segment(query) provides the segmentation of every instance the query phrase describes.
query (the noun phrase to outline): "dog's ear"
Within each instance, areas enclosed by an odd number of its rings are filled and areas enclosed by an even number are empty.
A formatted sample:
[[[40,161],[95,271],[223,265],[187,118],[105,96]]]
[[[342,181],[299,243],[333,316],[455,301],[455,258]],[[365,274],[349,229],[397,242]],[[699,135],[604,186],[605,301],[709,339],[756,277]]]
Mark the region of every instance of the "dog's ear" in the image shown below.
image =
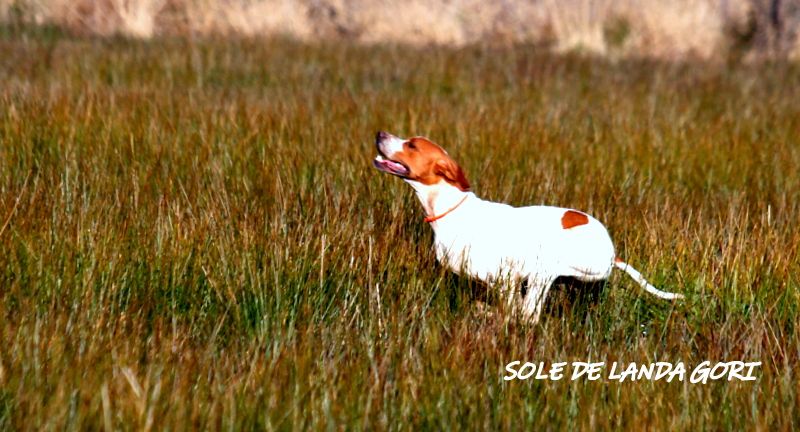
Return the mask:
[[[457,187],[462,191],[470,191],[470,185],[462,168],[455,162],[451,159],[447,158],[438,160],[436,163],[434,172],[445,179],[449,183]]]

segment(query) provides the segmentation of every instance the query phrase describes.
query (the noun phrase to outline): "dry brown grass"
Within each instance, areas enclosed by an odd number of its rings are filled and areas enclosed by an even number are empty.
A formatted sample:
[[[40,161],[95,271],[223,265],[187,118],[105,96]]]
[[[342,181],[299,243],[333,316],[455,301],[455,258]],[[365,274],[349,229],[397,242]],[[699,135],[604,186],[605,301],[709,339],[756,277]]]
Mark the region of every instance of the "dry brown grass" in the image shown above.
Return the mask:
[[[74,32],[107,36],[115,34],[138,38],[169,34],[192,35],[226,34],[249,36],[288,36],[305,41],[338,39],[363,43],[398,43],[414,45],[448,45],[529,43],[550,45],[556,51],[579,51],[615,57],[652,57],[664,59],[694,58],[720,60],[733,56],[798,58],[799,46],[800,9],[779,1],[777,11],[770,9],[775,5],[764,0],[535,0],[503,0],[495,2],[476,0],[455,0],[447,2],[428,0],[390,1],[380,0],[0,0],[0,19],[56,25]]]
[[[0,36],[0,221],[10,221],[0,235],[0,429],[57,430],[141,429],[164,430],[403,430],[797,430],[800,426],[800,333],[796,320],[800,309],[800,145],[800,77],[797,66],[777,63],[731,67],[551,55],[529,46],[408,49],[404,47],[301,44],[285,40],[137,40],[73,37],[37,28]],[[558,301],[536,327],[477,312],[475,287],[437,266],[431,249],[432,235],[408,186],[371,168],[373,132],[378,129],[429,136],[444,145],[465,168],[478,195],[518,205],[544,203],[585,209],[607,224],[620,252],[660,287],[688,295],[677,305],[654,301],[626,277],[615,273],[596,301]],[[504,364],[513,361],[665,361],[743,360],[764,362],[756,382],[695,385],[679,382],[502,381]]]

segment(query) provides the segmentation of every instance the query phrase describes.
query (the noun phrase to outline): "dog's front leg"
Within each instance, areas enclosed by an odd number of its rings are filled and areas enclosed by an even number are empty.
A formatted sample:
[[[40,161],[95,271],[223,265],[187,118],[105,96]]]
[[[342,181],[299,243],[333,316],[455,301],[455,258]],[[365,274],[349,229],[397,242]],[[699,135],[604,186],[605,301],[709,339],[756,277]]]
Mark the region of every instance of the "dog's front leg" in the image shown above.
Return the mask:
[[[524,317],[534,323],[538,323],[546,297],[552,285],[554,278],[549,276],[537,276],[531,275],[528,280],[527,292],[523,300],[522,311]]]

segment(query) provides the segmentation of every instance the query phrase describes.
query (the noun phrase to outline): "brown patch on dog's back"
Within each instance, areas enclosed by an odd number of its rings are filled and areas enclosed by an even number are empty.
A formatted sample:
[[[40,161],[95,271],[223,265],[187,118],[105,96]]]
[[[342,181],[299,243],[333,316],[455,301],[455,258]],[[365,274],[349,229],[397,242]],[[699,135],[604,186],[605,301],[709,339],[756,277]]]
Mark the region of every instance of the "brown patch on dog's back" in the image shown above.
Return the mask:
[[[583,225],[588,224],[589,220],[587,215],[583,213],[577,211],[571,210],[567,210],[564,214],[561,219],[561,224],[564,229],[570,229],[579,226]]]

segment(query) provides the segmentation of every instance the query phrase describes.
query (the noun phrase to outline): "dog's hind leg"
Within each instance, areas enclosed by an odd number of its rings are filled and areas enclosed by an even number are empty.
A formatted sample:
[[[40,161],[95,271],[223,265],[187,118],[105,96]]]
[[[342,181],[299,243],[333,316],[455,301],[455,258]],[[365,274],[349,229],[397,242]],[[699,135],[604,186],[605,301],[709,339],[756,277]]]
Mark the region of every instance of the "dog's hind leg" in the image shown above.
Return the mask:
[[[540,318],[546,297],[553,283],[554,278],[549,276],[532,276],[528,277],[527,291],[523,300],[522,309],[523,316],[532,323],[537,323]]]

